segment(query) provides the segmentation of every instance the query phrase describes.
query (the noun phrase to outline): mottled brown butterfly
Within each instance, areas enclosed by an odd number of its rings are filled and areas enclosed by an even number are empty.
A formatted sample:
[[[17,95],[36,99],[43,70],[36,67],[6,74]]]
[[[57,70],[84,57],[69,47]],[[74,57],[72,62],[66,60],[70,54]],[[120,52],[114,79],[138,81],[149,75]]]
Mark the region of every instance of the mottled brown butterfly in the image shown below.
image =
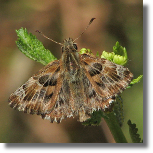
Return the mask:
[[[13,93],[9,96],[9,105],[14,108],[29,114],[34,114],[41,115],[43,119],[48,119],[52,122],[55,121],[60,123],[62,119],[69,117],[79,116],[79,121],[82,122],[90,118],[93,111],[100,110],[104,111],[110,108],[112,103],[115,101],[115,97],[123,91],[129,84],[133,78],[133,74],[129,70],[123,66],[115,64],[103,58],[98,58],[93,55],[88,53],[80,54],[77,50],[77,46],[73,39],[69,38],[64,40],[63,44],[59,43],[58,44],[62,45],[62,55],[60,60],[56,60],[50,63],[40,70],[34,75],[24,84],[20,87]],[[93,17],[84,31],[85,31],[94,19]],[[47,37],[40,32],[43,36],[47,38],[56,43],[55,41]],[[84,32],[77,38],[78,39]]]

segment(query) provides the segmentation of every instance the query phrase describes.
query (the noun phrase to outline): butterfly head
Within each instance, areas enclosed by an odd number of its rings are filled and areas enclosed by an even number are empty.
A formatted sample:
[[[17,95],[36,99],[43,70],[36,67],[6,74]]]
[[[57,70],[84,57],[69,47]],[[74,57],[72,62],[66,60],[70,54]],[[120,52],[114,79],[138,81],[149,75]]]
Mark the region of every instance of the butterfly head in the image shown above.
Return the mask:
[[[69,38],[64,40],[62,48],[62,52],[66,52],[70,53],[73,52],[77,52],[77,48],[78,50],[77,46],[76,42],[75,44],[72,38]]]

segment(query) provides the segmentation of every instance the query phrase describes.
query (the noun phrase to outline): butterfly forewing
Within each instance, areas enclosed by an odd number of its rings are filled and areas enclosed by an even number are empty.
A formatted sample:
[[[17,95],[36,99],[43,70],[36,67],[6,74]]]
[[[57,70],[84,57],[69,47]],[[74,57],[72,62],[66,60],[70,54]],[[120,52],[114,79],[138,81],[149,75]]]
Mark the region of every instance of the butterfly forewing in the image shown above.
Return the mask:
[[[90,82],[92,81],[94,84],[93,89],[94,87],[97,92],[103,99],[104,100],[109,98],[115,96],[123,91],[128,85],[131,81],[133,77],[133,74],[126,68],[124,66],[118,65],[107,60],[103,58],[98,58],[93,56],[93,55],[88,54],[85,54],[81,55],[82,64],[83,62],[86,72],[88,79],[89,77]]]
[[[115,99],[115,96],[122,92],[128,85],[131,81],[133,77],[133,75],[128,69],[124,67],[113,63],[105,59],[99,58],[96,57],[90,54],[83,54],[81,55],[80,56],[81,62],[84,66],[83,67],[85,70],[86,78],[87,76],[86,82],[90,82],[88,84],[86,83],[83,84],[86,86],[86,91],[85,93],[87,97],[87,101],[93,109],[90,110],[98,110],[100,109],[105,110],[105,109],[110,107],[112,103]]]
[[[50,63],[39,71],[39,72],[34,75],[24,84],[20,87],[13,93],[11,95],[9,98],[9,105],[14,108],[20,110],[18,111],[23,111],[27,113],[34,114],[42,114],[52,110],[52,108],[55,104],[57,96],[56,96],[58,93],[56,89],[61,85],[60,81],[57,86],[57,82],[60,77],[60,63],[59,61],[55,61]]]

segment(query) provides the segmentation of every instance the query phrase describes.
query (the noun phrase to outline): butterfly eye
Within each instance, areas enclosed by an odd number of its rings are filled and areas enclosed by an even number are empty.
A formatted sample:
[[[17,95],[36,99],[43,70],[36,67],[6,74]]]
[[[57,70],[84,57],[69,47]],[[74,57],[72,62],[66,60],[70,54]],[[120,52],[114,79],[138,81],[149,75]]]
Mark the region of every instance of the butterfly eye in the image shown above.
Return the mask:
[[[64,51],[64,47],[61,47],[62,51],[63,54]]]
[[[76,49],[77,51],[78,48],[76,44],[73,44],[74,49]]]

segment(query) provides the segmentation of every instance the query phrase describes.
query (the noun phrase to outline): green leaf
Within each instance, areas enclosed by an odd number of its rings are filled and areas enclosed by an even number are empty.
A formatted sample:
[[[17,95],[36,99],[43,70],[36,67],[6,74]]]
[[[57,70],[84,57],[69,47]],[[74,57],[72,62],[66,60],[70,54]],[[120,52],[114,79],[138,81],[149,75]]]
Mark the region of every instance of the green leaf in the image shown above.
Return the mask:
[[[121,96],[119,94],[116,98],[116,101],[114,105],[114,110],[113,110],[116,116],[116,118],[120,126],[120,128],[123,124],[124,120],[123,105],[123,100]]]
[[[97,50],[96,57],[99,57],[99,52]]]
[[[108,53],[110,52],[103,51],[101,57],[102,58],[104,58],[112,62],[115,55],[115,53],[114,52]]]
[[[82,54],[87,53],[92,54],[92,51],[90,49],[82,48],[79,53]]]
[[[135,79],[132,80],[130,84],[132,85],[136,83],[140,82],[140,81],[143,77],[143,75],[141,75]]]
[[[52,53],[48,50],[44,48],[43,44],[37,39],[36,40],[36,36],[35,36],[30,33],[28,33],[26,29],[20,28],[22,29],[16,30],[18,38],[18,41],[17,39],[16,43],[20,51],[25,54],[25,55],[31,59],[32,59],[43,64],[43,65],[47,65],[48,63],[57,59],[57,58],[54,57]]]
[[[115,45],[114,47],[113,45],[113,52],[117,55],[123,56],[127,58],[127,53],[126,48],[121,46],[118,41],[117,41]]]
[[[119,46],[119,42],[116,42],[115,46],[113,48],[113,52],[110,53],[105,51],[102,52],[101,58],[106,58],[104,59],[110,60],[110,61],[120,65],[125,65],[127,62],[128,56],[127,58],[127,53],[126,48],[121,46],[120,44]]]
[[[101,120],[101,119],[103,116],[103,112],[99,110],[100,111],[95,111],[91,114],[91,118],[86,120],[86,121],[82,123],[83,125],[88,126],[98,126],[100,124]]]
[[[129,132],[133,143],[142,143],[143,142],[140,137],[140,135],[136,132],[138,132],[138,128],[136,128],[136,124],[134,122],[132,125],[131,120],[128,120],[127,124],[129,125]]]
[[[143,75],[141,75],[135,79],[132,80],[130,84],[127,88],[130,88],[135,84],[139,82],[140,82],[140,81],[143,77]]]
[[[127,62],[128,56],[127,58],[127,53],[126,48],[121,46],[121,44],[120,46],[118,41],[117,41],[115,46],[113,47],[113,51],[115,54],[114,59],[113,57],[113,62],[120,65],[125,65]]]

